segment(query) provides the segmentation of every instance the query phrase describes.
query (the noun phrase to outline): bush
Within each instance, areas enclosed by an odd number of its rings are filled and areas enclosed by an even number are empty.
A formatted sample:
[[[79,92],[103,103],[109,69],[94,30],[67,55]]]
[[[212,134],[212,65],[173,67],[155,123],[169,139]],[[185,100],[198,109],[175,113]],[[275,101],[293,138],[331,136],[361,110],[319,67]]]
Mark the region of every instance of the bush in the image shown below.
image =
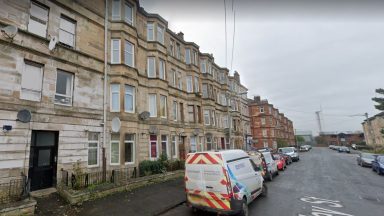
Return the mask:
[[[162,172],[165,168],[164,164],[159,160],[153,161],[149,160],[145,160],[139,163],[139,170],[140,176],[145,176],[162,173]]]

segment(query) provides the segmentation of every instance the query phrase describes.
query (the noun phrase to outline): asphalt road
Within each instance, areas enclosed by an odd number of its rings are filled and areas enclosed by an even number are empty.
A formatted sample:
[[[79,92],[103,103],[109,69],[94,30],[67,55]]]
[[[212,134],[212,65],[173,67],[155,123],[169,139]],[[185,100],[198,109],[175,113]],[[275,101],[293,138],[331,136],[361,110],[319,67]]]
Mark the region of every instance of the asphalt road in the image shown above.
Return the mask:
[[[250,206],[250,215],[277,216],[307,216],[311,215],[316,216],[331,216],[335,215],[348,216],[384,216],[384,176],[380,176],[373,172],[368,168],[364,168],[357,165],[356,160],[356,155],[336,152],[327,148],[314,148],[309,152],[300,153],[300,161],[292,164],[283,172],[271,182],[267,182],[269,190],[267,198],[257,198]],[[162,215],[170,216],[189,215],[215,215],[203,212],[193,213],[189,208],[184,205],[179,205]]]

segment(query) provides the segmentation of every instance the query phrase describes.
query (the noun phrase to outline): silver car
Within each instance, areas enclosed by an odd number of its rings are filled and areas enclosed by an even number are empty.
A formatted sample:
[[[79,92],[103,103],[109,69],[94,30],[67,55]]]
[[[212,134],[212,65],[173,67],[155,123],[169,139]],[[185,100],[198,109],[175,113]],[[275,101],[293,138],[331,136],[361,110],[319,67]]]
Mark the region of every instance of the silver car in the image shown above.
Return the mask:
[[[295,147],[285,147],[284,148],[280,148],[279,147],[278,152],[289,156],[292,158],[292,161],[298,161],[300,160],[299,155]]]

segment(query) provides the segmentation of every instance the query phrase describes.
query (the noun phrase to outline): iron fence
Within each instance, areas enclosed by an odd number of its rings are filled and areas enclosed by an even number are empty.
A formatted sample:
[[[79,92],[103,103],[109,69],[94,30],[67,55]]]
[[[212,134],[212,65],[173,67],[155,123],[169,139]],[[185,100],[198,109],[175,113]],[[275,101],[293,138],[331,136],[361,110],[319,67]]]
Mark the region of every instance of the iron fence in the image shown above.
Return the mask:
[[[30,186],[29,188],[30,183],[27,177],[23,175],[21,178],[17,179],[13,179],[8,182],[4,183],[0,183],[0,204],[3,204],[22,200],[29,196]]]

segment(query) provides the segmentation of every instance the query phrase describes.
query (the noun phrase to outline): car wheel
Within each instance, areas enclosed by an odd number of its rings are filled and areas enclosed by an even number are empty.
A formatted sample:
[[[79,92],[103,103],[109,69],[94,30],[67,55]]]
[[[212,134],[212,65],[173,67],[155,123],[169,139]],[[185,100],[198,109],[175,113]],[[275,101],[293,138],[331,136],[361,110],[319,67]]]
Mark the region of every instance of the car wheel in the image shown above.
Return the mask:
[[[266,197],[268,193],[268,189],[266,185],[264,183],[262,187],[262,191],[261,195],[262,197]]]
[[[279,175],[279,171],[277,169],[276,172],[276,176]]]
[[[269,172],[268,180],[271,181],[273,181],[273,176],[271,172]]]
[[[378,168],[376,172],[377,172],[378,175],[381,175],[380,168]]]
[[[243,198],[242,208],[239,214],[239,216],[247,216],[249,215],[247,202],[245,198]]]

